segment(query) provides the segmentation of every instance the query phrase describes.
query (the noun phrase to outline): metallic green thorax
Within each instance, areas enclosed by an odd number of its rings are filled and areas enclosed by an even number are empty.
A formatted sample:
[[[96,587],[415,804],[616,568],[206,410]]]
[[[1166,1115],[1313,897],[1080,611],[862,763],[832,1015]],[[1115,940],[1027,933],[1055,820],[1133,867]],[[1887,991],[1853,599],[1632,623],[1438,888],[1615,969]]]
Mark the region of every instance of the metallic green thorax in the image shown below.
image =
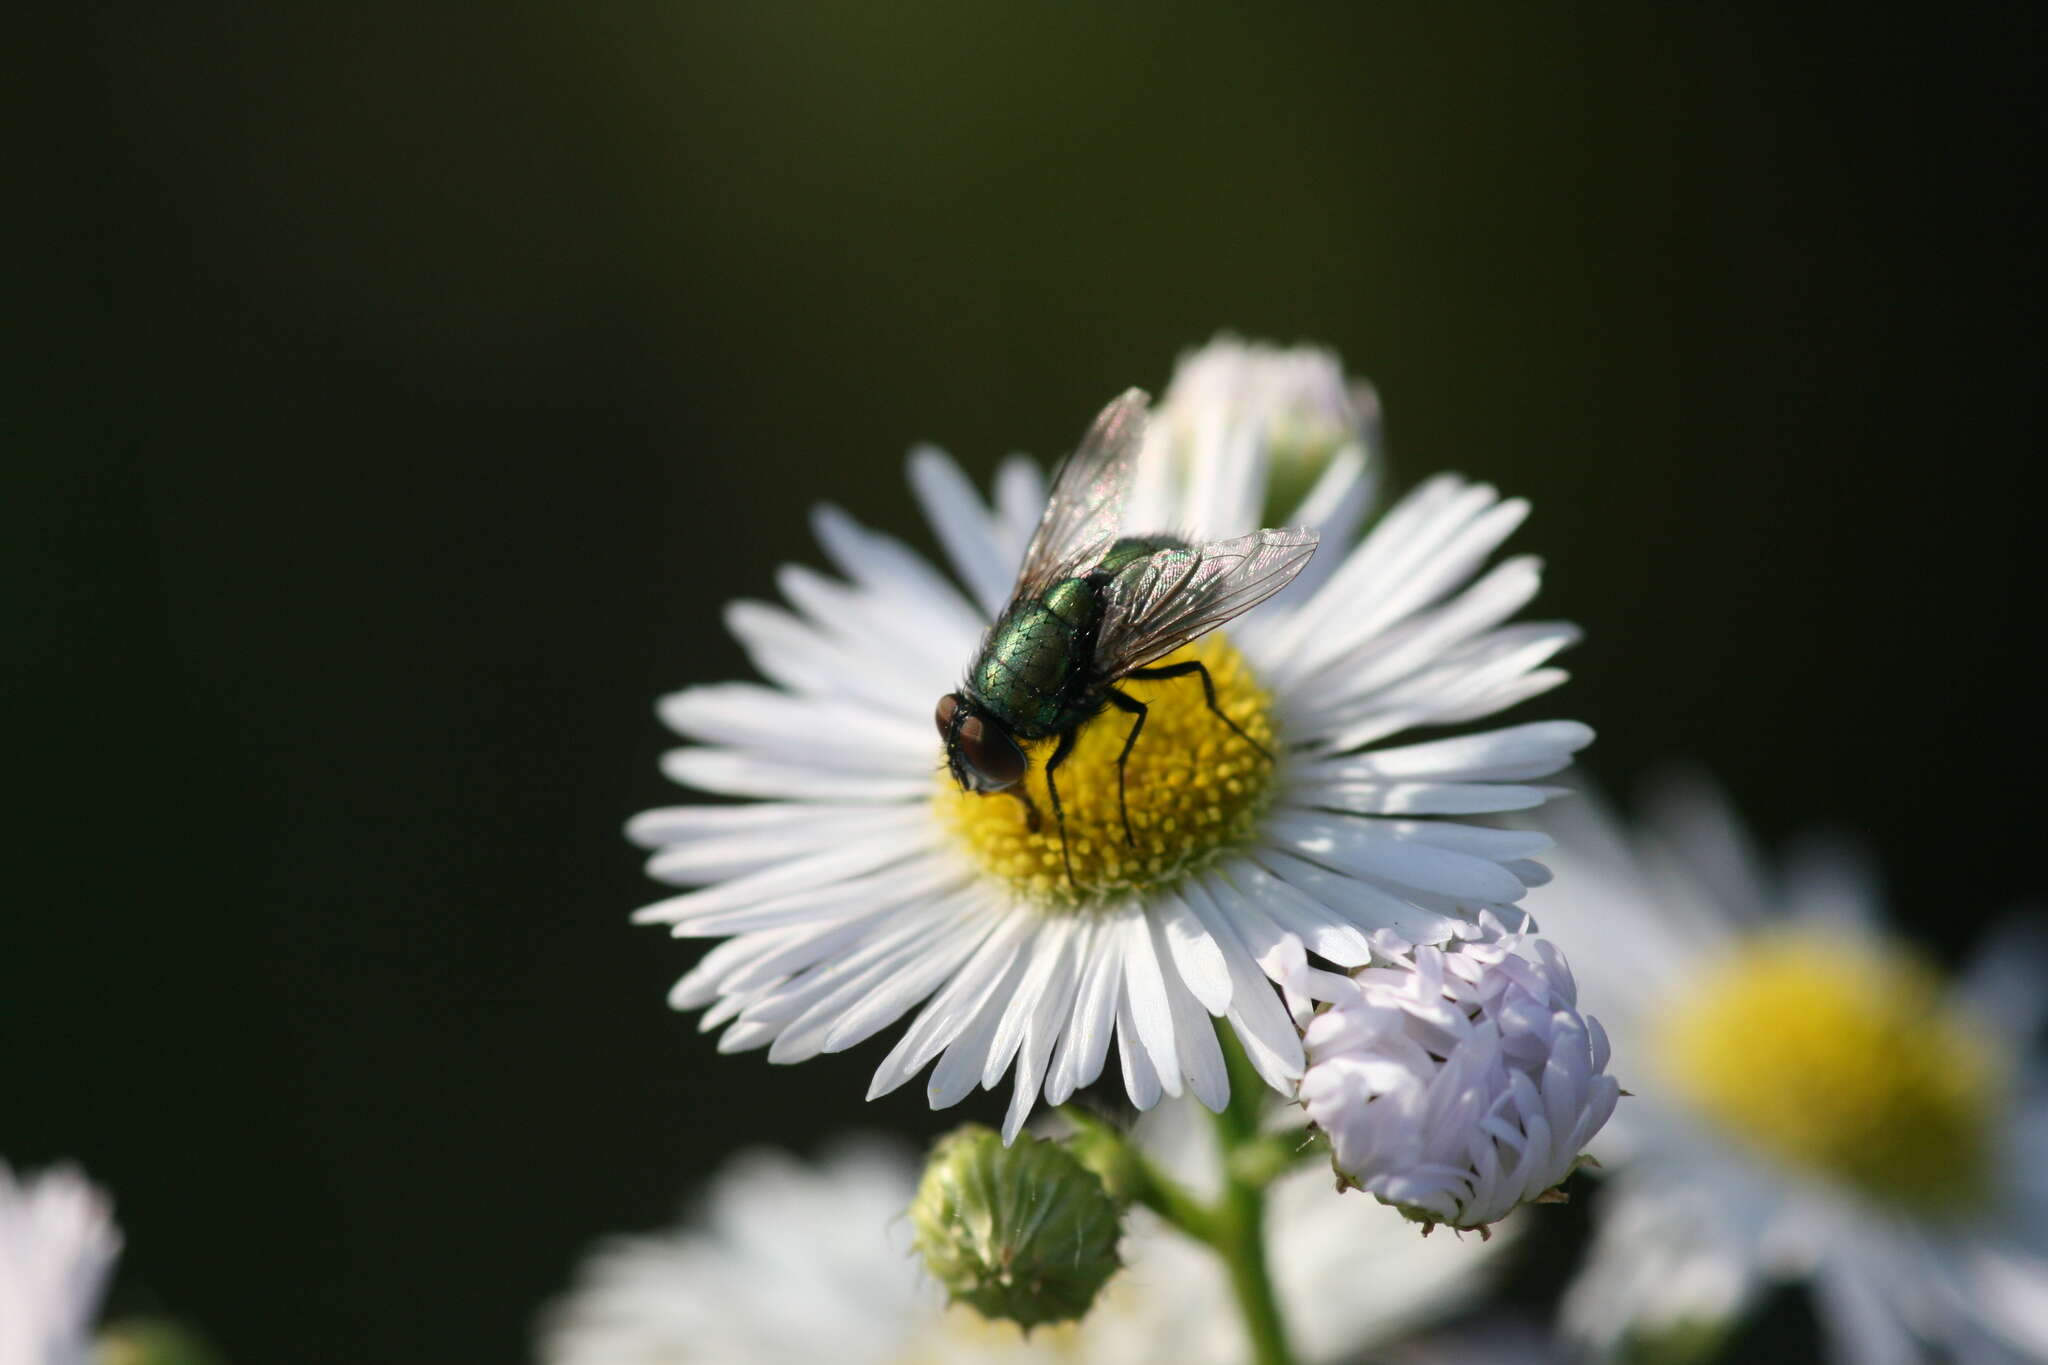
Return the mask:
[[[1091,717],[1105,703],[1101,690],[1092,684],[1095,641],[1103,610],[1103,594],[1120,571],[1162,549],[1185,547],[1185,542],[1165,535],[1119,539],[1090,574],[1057,582],[1039,598],[1015,600],[990,630],[981,652],[969,670],[964,691],[1020,739],[1038,739],[1066,732]]]

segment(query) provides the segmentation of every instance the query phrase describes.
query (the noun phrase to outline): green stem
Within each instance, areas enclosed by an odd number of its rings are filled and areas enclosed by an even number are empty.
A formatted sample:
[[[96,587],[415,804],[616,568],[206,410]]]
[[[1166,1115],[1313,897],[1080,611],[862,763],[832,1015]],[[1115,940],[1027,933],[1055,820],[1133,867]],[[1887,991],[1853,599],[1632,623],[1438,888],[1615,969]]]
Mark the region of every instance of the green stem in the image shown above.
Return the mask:
[[[1148,1159],[1111,1124],[1075,1105],[1062,1110],[1078,1129],[1077,1147],[1093,1148],[1093,1156],[1084,1158],[1117,1197],[1140,1203],[1186,1235],[1211,1247],[1223,1260],[1245,1324],[1255,1365],[1295,1365],[1267,1263],[1263,1224],[1266,1186],[1298,1159],[1297,1144],[1260,1133],[1260,1108],[1268,1089],[1227,1027],[1217,1029],[1231,1074],[1232,1100],[1213,1118],[1223,1175],[1222,1195],[1212,1206],[1197,1198]]]
[[[1223,1194],[1216,1210],[1210,1243],[1225,1261],[1257,1365],[1293,1365],[1294,1360],[1269,1271],[1263,1227],[1266,1183],[1273,1177],[1270,1162],[1258,1159],[1269,1142],[1259,1133],[1260,1106],[1267,1089],[1230,1030],[1217,1028],[1231,1073],[1231,1103],[1213,1118],[1225,1177]]]
[[[1115,1126],[1077,1105],[1064,1106],[1062,1112],[1080,1131],[1083,1138],[1113,1154],[1095,1168],[1105,1174],[1105,1184],[1114,1196],[1141,1204],[1187,1235],[1212,1246],[1216,1212],[1163,1172],[1135,1146],[1129,1143]]]

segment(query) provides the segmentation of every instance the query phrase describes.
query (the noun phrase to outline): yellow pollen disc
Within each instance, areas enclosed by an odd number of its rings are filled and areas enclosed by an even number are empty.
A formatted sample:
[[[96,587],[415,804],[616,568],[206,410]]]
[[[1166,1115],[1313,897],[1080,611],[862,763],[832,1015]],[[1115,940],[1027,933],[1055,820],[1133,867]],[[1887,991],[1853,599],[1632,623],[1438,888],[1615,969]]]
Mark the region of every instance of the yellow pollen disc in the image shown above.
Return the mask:
[[[1985,1195],[1992,1127],[2004,1099],[2004,1073],[1992,1048],[1968,1022],[1943,1006],[1934,975],[1905,958],[1823,944],[1815,939],[1783,934],[1759,939],[1675,1002],[1658,1039],[1667,1068],[1683,1098],[1736,1137],[1789,1164],[1826,1174],[1880,1198],[1925,1210],[1965,1208]]]
[[[1023,785],[1041,818],[1038,832],[1031,832],[1025,807],[1012,793],[963,793],[944,774],[935,801],[939,814],[955,831],[983,873],[1006,883],[1023,899],[1042,908],[1077,908],[1170,883],[1251,837],[1272,791],[1273,762],[1238,736],[1208,708],[1198,674],[1168,680],[1120,683],[1118,688],[1150,708],[1144,726],[1125,768],[1131,842],[1127,841],[1118,801],[1117,758],[1134,718],[1110,705],[1081,726],[1076,745],[1056,774],[1074,879],[1067,877],[1043,768],[1057,742],[1053,737],[1026,745],[1031,767]],[[1200,659],[1211,673],[1220,710],[1269,753],[1275,748],[1269,696],[1259,688],[1242,656],[1217,632],[1159,661],[1160,665]]]

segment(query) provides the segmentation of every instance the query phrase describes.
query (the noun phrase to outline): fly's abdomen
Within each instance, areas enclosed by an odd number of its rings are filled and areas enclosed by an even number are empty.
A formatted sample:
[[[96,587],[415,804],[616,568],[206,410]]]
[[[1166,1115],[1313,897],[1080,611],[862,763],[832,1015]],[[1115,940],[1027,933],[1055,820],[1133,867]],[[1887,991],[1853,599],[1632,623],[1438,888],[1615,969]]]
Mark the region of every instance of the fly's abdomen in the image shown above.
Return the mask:
[[[969,673],[969,685],[979,701],[1020,738],[1040,738],[1063,731],[1086,716],[1073,714],[1088,670],[1094,630],[1100,609],[1093,588],[1083,579],[1061,581],[1039,601],[1016,603],[999,621]]]

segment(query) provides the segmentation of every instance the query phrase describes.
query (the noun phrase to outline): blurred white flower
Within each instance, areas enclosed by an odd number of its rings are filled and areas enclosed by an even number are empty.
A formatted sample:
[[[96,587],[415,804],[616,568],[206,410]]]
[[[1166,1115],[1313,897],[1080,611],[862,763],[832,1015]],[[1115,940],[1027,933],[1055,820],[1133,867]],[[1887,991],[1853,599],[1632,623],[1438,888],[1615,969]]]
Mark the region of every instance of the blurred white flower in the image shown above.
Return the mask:
[[[1862,860],[1841,848],[1814,846],[1771,877],[1725,804],[1697,785],[1673,789],[1649,832],[1629,837],[1588,800],[1561,807],[1544,825],[1557,834],[1556,883],[1528,903],[1544,930],[1572,944],[1580,981],[1614,1028],[1616,1063],[1634,1095],[1593,1149],[1612,1173],[1595,1205],[1596,1243],[1564,1310],[1571,1330],[1604,1351],[1670,1332],[1710,1333],[1739,1319],[1770,1281],[1805,1280],[1836,1362],[1920,1361],[1931,1347],[1962,1361],[2048,1359],[2048,1075],[2027,1048],[2048,1000],[2048,960],[2037,925],[2001,935],[1947,991],[1882,924],[1875,882]]]
[[[1309,1022],[1305,1036],[1309,1064],[1298,1095],[1311,1121],[1328,1135],[1339,1176],[1420,1222],[1483,1231],[1522,1204],[1545,1198],[1571,1173],[1588,1142],[1614,1112],[1619,1086],[1605,1071],[1610,1049],[1599,1021],[1579,1014],[1572,975],[1553,944],[1488,923],[1497,936],[1445,950],[1423,946],[1387,965],[1353,972],[1344,987],[1321,992],[1332,1002]]]
[[[541,1333],[541,1365],[816,1365],[906,1365],[1035,1365],[1043,1361],[1123,1365],[1241,1365],[1248,1352],[1225,1273],[1214,1255],[1137,1209],[1130,1212],[1125,1264],[1081,1322],[1023,1332],[945,1302],[911,1251],[907,1208],[918,1178],[914,1161],[897,1147],[842,1146],[813,1167],[780,1152],[737,1158],[714,1179],[703,1216],[673,1231],[603,1244],[584,1265],[576,1288],[547,1314]],[[1270,1261],[1278,1295],[1304,1361],[1337,1361],[1392,1339],[1463,1303],[1480,1288],[1499,1247],[1440,1238],[1422,1244],[1398,1218],[1373,1203],[1333,1195],[1326,1170],[1304,1169],[1275,1183],[1268,1212]],[[1205,1126],[1194,1124],[1192,1106],[1174,1104],[1146,1121],[1142,1138],[1153,1158],[1194,1184],[1216,1164]]]
[[[1476,909],[1508,906],[1541,876],[1542,835],[1462,823],[1455,816],[1534,807],[1554,792],[1536,784],[1592,738],[1584,725],[1556,720],[1382,747],[1391,736],[1489,717],[1564,680],[1548,659],[1578,635],[1567,623],[1506,623],[1537,591],[1538,562],[1523,555],[1479,571],[1528,508],[1447,475],[1425,482],[1358,539],[1367,493],[1363,439],[1345,439],[1325,459],[1293,519],[1319,532],[1322,548],[1281,595],[1190,647],[1214,675],[1219,709],[1278,758],[1262,756],[1219,724],[1192,680],[1133,684],[1151,712],[1127,770],[1135,843],[1122,827],[1118,756],[1127,727],[1087,724],[1060,776],[1067,832],[1029,826],[1022,803],[961,792],[944,776],[932,715],[1006,601],[1047,497],[1036,469],[1018,460],[1000,471],[992,507],[937,451],[914,454],[909,477],[967,595],[904,545],[823,508],[814,527],[845,581],[791,565],[779,577],[791,608],[739,602],[727,619],[770,683],[694,687],[663,700],[662,717],[691,742],[663,762],[678,783],[751,803],[650,810],[630,824],[655,878],[686,889],[636,916],[686,937],[725,937],[671,991],[674,1008],[701,1009],[725,1052],[761,1048],[781,1064],[849,1048],[912,1016],[872,1080],[871,1097],[899,1087],[930,1065],[927,1098],[938,1109],[1015,1076],[1005,1135],[1013,1136],[1040,1095],[1056,1105],[1101,1076],[1115,1038],[1125,1091],[1141,1110],[1185,1091],[1219,1109],[1230,1087],[1210,1016],[1226,1017],[1264,1079],[1290,1095],[1304,1065],[1299,1034],[1271,991],[1276,950],[1290,933],[1339,966],[1366,965],[1376,936],[1402,946],[1473,937]],[[1247,396],[1216,398],[1202,372],[1239,365],[1221,352],[1190,358],[1158,425],[1210,434],[1140,460],[1123,528],[1216,539],[1259,527],[1274,456],[1268,394],[1339,384],[1334,360],[1303,361],[1315,384],[1250,383]],[[1332,390],[1308,406],[1354,428],[1364,419]],[[1041,763],[1024,780],[1040,811],[1049,810]]]
[[[121,1244],[107,1197],[74,1169],[61,1166],[19,1179],[4,1161],[0,1161],[0,1365],[83,1365],[90,1359],[93,1321]]]
[[[1224,335],[1179,357],[1151,433],[1153,462],[1187,471],[1191,482],[1210,478],[1251,457],[1264,465],[1266,485],[1263,522],[1279,525],[1323,480],[1332,492],[1340,490],[1361,509],[1370,502],[1372,485],[1380,476],[1380,402],[1370,384],[1347,376],[1334,352],[1309,345],[1285,347]]]

